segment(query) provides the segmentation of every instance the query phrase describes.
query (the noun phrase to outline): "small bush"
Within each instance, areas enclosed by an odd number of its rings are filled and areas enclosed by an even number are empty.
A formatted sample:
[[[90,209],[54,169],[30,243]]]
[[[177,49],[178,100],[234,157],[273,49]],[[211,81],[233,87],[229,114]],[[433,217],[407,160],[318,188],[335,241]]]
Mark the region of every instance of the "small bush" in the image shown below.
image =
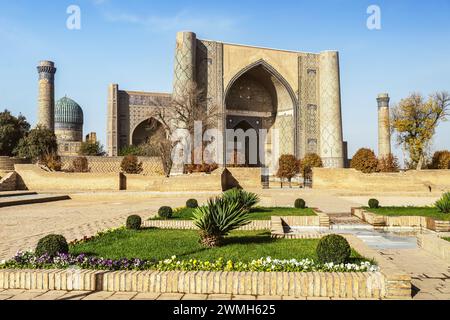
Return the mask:
[[[158,212],[159,217],[164,219],[168,219],[172,218],[173,212],[172,208],[167,206],[164,206],[160,208]]]
[[[61,171],[62,166],[61,157],[59,156],[55,153],[45,153],[41,158],[39,162],[39,164],[45,166],[52,171]]]
[[[189,208],[194,209],[198,207],[199,205],[198,206],[198,201],[195,199],[189,199],[186,203],[186,207]]]
[[[386,173],[393,172],[399,172],[399,169],[398,158],[393,155],[394,154],[389,154],[389,155],[385,157],[381,157],[378,162],[378,171],[381,172],[388,172]]]
[[[74,159],[72,163],[73,169],[74,172],[79,173],[85,173],[89,172],[89,166],[88,159],[85,157],[78,157]]]
[[[128,217],[126,223],[126,228],[132,230],[138,230],[141,228],[142,220],[140,216],[136,215],[132,215]]]
[[[346,263],[349,261],[351,254],[351,248],[349,244],[345,238],[339,235],[332,234],[325,237],[320,240],[316,250],[317,255],[321,263],[333,263],[337,264]]]
[[[430,165],[431,169],[450,169],[450,151],[444,150],[446,151],[438,151],[434,153],[432,160]]]
[[[376,199],[370,199],[368,202],[369,208],[374,209],[380,208],[379,207],[379,201]]]
[[[309,153],[305,155],[305,156],[299,163],[300,171],[303,176],[310,174],[312,170],[312,168],[319,168],[323,167],[323,163],[321,157],[318,155],[314,153]]]
[[[279,159],[279,167],[277,173],[277,177],[281,179],[281,186],[283,186],[283,179],[287,179],[289,183],[290,188],[291,186],[291,182],[293,177],[294,177],[298,174],[300,169],[299,166],[299,162],[295,157],[294,155],[284,154],[286,155],[282,155]]]
[[[296,199],[295,202],[295,208],[300,209],[305,209],[306,207],[306,202],[302,199]]]
[[[361,148],[363,149],[358,150],[351,161],[351,168],[353,168],[364,173],[370,173],[377,172],[378,168],[378,162],[377,158],[372,150],[365,148]]]
[[[143,171],[143,166],[142,162],[139,162],[138,157],[137,157],[133,155],[129,155],[124,157],[121,164],[121,168],[124,173],[131,174],[141,174]]]
[[[52,234],[45,237],[39,240],[38,244],[37,244],[35,252],[36,256],[41,257],[46,254],[52,257],[56,256],[59,253],[64,253],[62,254],[68,253],[69,249],[68,244],[65,238],[61,235],[56,235]]]
[[[450,192],[448,192],[443,195],[441,199],[437,201],[435,205],[438,210],[443,213],[450,213]]]

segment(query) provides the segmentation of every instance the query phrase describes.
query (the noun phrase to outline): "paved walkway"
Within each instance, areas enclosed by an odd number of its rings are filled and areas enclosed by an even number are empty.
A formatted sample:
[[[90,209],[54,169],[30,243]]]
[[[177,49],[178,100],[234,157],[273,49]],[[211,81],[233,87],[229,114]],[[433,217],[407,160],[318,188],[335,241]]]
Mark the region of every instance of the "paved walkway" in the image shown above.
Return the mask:
[[[115,293],[111,292],[97,292],[75,291],[70,292],[64,291],[35,291],[13,290],[0,290],[0,300],[225,300],[229,301],[230,300],[356,300],[354,299],[341,299],[319,298],[297,298],[278,296],[261,296],[243,295],[213,294],[209,295],[203,294],[190,294],[168,293],[164,294],[148,293],[126,292],[119,292]]]

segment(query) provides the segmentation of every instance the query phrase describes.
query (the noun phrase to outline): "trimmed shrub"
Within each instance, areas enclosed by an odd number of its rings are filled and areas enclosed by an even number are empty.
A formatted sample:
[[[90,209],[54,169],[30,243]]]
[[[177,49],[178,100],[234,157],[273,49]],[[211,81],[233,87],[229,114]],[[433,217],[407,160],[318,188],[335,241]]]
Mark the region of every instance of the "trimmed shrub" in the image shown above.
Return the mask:
[[[69,252],[69,248],[66,239],[61,235],[50,234],[40,239],[36,247],[35,253],[37,257],[41,257],[46,254],[53,257],[60,253],[64,254]]]
[[[394,154],[389,154],[388,156],[380,158],[378,161],[378,171],[381,172],[388,172],[386,173],[393,172],[399,172],[399,169],[398,158],[393,155]]]
[[[85,157],[78,157],[74,159],[72,163],[73,169],[74,172],[79,173],[85,173],[89,172],[89,166],[88,159]]]
[[[189,208],[194,209],[198,207],[199,205],[197,200],[195,199],[189,199],[186,203],[186,207]]]
[[[369,208],[374,209],[376,209],[380,207],[379,205],[379,201],[376,199],[370,199],[368,202]]]
[[[172,208],[167,206],[164,206],[160,208],[158,212],[159,217],[164,219],[168,219],[172,218],[173,214],[173,212]]]
[[[39,162],[39,164],[45,166],[52,171],[61,171],[62,166],[61,157],[55,153],[45,153],[42,157]]]
[[[351,168],[353,168],[364,173],[370,173],[377,172],[378,168],[378,162],[377,158],[372,150],[365,148],[361,148],[363,149],[359,149],[352,159],[351,162]]]
[[[138,157],[137,157],[133,155],[129,155],[124,157],[121,164],[121,168],[124,173],[131,174],[141,174],[143,171],[143,163],[138,161]]]
[[[126,228],[132,230],[140,230],[142,222],[142,220],[140,216],[136,215],[132,215],[128,217],[126,223]]]
[[[345,238],[339,235],[334,234],[323,237],[319,242],[316,251],[318,258],[321,263],[332,263],[337,264],[346,263],[349,261],[351,254],[351,248],[349,244]]]
[[[434,153],[432,160],[430,165],[431,169],[450,169],[450,151],[444,150],[446,151],[438,151]]]
[[[277,177],[281,179],[281,186],[283,186],[283,179],[287,179],[291,188],[291,184],[292,178],[296,176],[299,172],[299,161],[293,155],[285,154],[286,155],[282,155],[279,159],[279,167],[277,173]]]
[[[320,156],[314,153],[309,153],[305,155],[305,156],[299,163],[300,171],[303,176],[308,175],[312,170],[312,168],[319,168],[323,167],[323,162]]]
[[[437,201],[435,205],[438,210],[443,213],[450,213],[450,192],[448,192],[443,195],[441,199]]]
[[[295,208],[300,209],[305,209],[306,207],[306,202],[302,199],[296,199],[295,202]]]

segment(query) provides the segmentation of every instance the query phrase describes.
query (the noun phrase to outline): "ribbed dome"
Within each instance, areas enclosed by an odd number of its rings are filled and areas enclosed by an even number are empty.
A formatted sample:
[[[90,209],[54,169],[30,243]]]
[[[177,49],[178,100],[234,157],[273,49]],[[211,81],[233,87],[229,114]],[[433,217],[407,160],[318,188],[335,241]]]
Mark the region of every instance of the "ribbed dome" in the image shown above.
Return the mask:
[[[77,103],[68,97],[64,97],[57,101],[55,108],[55,123],[63,124],[66,123],[82,125],[84,121],[83,120],[83,111],[81,107]]]

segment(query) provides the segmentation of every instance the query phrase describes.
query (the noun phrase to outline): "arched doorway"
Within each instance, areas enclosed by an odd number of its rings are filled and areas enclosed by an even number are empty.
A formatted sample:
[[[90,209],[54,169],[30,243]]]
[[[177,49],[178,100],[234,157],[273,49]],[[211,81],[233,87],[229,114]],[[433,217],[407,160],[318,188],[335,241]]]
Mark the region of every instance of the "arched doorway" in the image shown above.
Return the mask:
[[[225,96],[226,131],[225,147],[226,161],[227,165],[234,158],[228,154],[233,150],[236,140],[234,136],[229,134],[230,130],[242,129],[246,132],[252,129],[256,134],[257,165],[274,169],[278,163],[278,157],[282,154],[291,154],[296,155],[297,145],[297,131],[295,126],[297,117],[297,100],[292,89],[284,78],[264,60],[260,60],[244,69],[235,76],[228,86]],[[253,157],[248,154],[249,147],[245,146],[245,165],[249,164],[249,159]]]
[[[135,146],[139,146],[146,143],[151,141],[152,139],[163,138],[165,137],[165,131],[161,123],[157,120],[153,118],[149,118],[139,124],[133,131],[131,144]]]

